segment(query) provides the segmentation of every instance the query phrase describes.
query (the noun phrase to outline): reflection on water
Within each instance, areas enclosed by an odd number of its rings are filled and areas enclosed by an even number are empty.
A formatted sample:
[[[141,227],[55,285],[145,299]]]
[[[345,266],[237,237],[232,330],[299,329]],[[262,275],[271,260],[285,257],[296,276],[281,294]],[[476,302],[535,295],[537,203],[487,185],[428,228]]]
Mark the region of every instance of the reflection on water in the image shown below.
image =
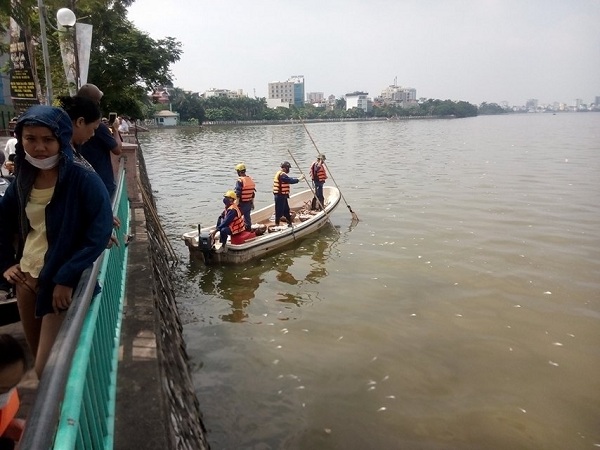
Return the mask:
[[[353,228],[349,211],[341,204],[330,217],[339,233],[327,229],[282,252],[247,265],[223,268],[182,264],[177,298],[183,315],[186,344],[195,369],[194,381],[212,448],[301,449],[416,449],[588,449],[600,446],[600,233],[600,113],[574,114],[529,114],[465,119],[316,124],[307,125],[348,202],[361,221]],[[234,184],[233,164],[244,160],[257,184],[257,208],[272,202],[271,188],[274,171],[291,150],[301,166],[308,169],[316,151],[300,124],[285,126],[260,126],[196,131],[168,130],[142,135],[142,143],[161,218],[181,260],[189,260],[180,235],[200,222],[212,223],[220,211],[221,193]]]
[[[259,290],[261,283],[274,276],[277,281],[283,285],[298,286],[304,284],[316,284],[327,275],[326,261],[340,236],[339,232],[333,227],[327,225],[317,232],[274,255],[240,265],[218,266],[219,265],[207,266],[202,262],[192,258],[189,263],[189,271],[186,276],[189,282],[197,282],[201,293],[216,299],[229,302],[231,311],[218,315],[222,320],[228,322],[245,322],[250,318],[246,310],[257,296],[264,295]],[[306,294],[279,288],[270,299],[260,298],[260,301],[271,301],[298,306],[310,301]],[[306,273],[291,269],[299,261],[308,259]],[[261,319],[251,318],[255,323]]]

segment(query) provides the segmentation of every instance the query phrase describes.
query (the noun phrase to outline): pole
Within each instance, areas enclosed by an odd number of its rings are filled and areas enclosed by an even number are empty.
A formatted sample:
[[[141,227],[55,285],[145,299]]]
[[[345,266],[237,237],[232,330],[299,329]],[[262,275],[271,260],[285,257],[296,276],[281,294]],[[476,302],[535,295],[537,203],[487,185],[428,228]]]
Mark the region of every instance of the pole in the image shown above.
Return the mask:
[[[313,195],[316,199],[316,194],[314,190],[304,175],[304,174],[301,168],[290,150],[288,149],[287,151],[294,162],[300,173],[303,176]],[[334,230],[339,234],[339,231],[336,229],[331,220],[328,212],[323,204],[318,200],[321,207],[328,221],[331,225]],[[340,190],[340,194],[341,196],[341,192]]]
[[[327,164],[326,169],[330,177],[340,192],[341,197],[346,205],[352,216],[353,221],[359,222],[359,219],[356,213],[352,209],[350,205],[348,204],[334,178]],[[303,126],[314,147],[319,155],[321,153],[311,135],[306,125],[302,119],[301,115],[299,113],[299,119]]]
[[[53,96],[50,64],[47,37],[45,20],[46,16],[46,12],[45,7],[42,0],[37,0],[40,24],[40,29],[44,66],[45,72],[46,94],[46,104],[51,105],[52,103],[52,96]]]

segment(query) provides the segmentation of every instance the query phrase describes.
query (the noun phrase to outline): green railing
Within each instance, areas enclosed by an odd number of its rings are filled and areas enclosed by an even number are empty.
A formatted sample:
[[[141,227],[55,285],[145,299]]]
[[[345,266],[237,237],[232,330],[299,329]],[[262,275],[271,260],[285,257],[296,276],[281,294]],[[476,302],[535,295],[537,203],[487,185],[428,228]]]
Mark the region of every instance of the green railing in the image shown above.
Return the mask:
[[[34,405],[28,417],[27,424],[21,443],[20,449],[113,449],[117,369],[128,252],[127,243],[129,232],[130,210],[123,167],[121,162],[119,181],[113,205],[113,213],[120,218],[121,226],[116,232],[119,244],[107,249],[91,268],[84,273],[74,296],[74,300],[59,334],[40,382]],[[101,287],[101,292],[93,296],[97,279]]]

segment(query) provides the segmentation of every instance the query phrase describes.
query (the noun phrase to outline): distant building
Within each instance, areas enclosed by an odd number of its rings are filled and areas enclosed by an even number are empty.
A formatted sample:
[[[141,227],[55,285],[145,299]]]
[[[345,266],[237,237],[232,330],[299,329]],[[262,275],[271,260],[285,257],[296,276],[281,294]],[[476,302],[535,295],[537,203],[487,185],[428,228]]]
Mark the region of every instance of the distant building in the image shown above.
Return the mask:
[[[390,85],[382,91],[380,98],[383,104],[387,104],[401,106],[406,106],[413,105],[417,103],[417,94],[416,89],[407,87],[403,87],[395,85]]]
[[[322,92],[311,92],[307,93],[307,102],[311,104],[320,103],[324,102],[324,93]]]
[[[221,89],[211,88],[203,93],[201,97],[208,98],[212,97],[231,98],[233,99],[238,98],[243,98],[248,96],[244,93],[242,89],[235,90]]]
[[[288,108],[289,110],[290,105],[291,104],[287,101],[282,100],[284,99],[272,99],[268,98],[270,99],[266,99],[267,105],[268,108],[275,109],[279,107]]]
[[[286,82],[274,82],[268,83],[268,100],[273,99],[279,99],[289,104],[298,107],[304,106],[304,76],[300,75],[290,77]]]
[[[174,112],[167,110],[162,110],[155,113],[153,117],[157,126],[174,126],[178,125],[179,119],[179,113]]]
[[[346,110],[354,108],[359,108],[366,112],[370,112],[372,109],[372,100],[368,97],[368,93],[362,92],[358,92],[349,93],[345,95],[346,105]]]

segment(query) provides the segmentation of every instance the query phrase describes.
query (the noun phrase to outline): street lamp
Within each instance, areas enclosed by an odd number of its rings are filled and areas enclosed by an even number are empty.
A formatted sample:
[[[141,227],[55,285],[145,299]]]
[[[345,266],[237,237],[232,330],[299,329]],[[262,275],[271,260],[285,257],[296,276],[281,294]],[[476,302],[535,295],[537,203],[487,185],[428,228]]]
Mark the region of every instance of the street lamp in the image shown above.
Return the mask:
[[[47,17],[45,5],[43,4],[43,0],[37,0],[38,6],[40,25],[40,29],[42,48],[45,73],[46,83],[46,104],[51,105],[53,95],[50,64],[46,27],[46,23],[57,31],[58,29],[50,24]],[[57,13],[57,24],[66,28],[73,27],[76,22],[76,17],[73,11],[67,8],[61,8]]]

